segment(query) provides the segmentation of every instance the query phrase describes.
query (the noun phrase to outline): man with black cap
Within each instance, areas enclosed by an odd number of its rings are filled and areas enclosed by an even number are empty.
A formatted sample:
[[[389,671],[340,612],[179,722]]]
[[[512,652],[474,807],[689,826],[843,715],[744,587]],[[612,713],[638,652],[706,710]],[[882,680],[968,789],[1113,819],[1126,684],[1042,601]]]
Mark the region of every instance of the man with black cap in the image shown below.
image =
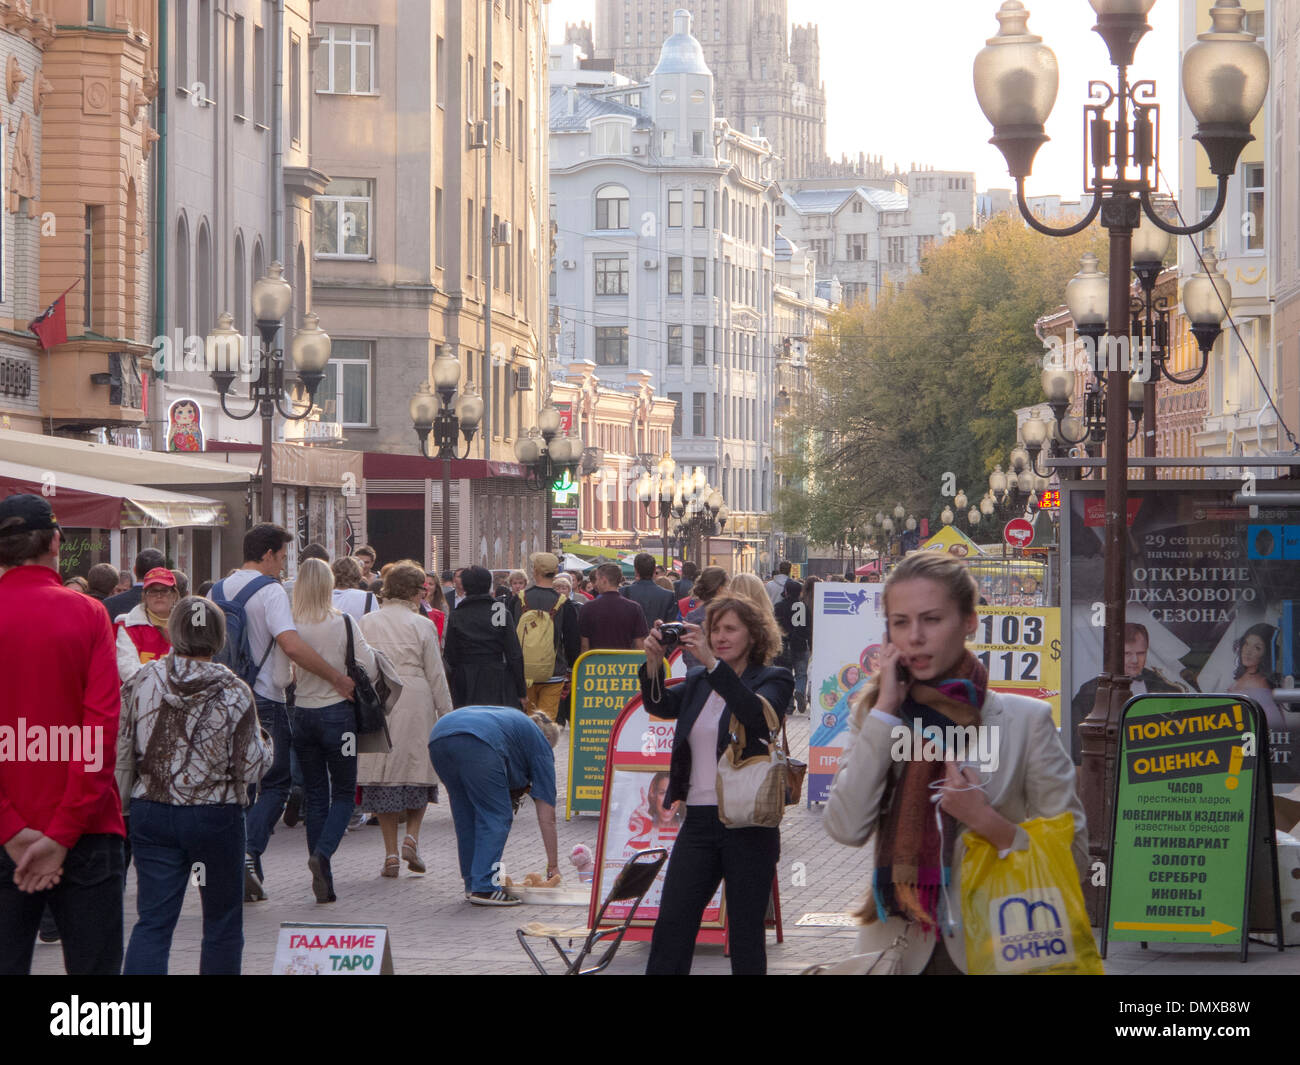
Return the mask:
[[[0,701],[0,949],[0,974],[28,974],[42,912],[48,903],[60,931],[68,974],[118,975],[123,956],[124,823],[114,776],[120,690],[111,624],[100,604],[61,584],[58,568],[61,533],[48,499],[24,493],[0,501],[0,644],[5,650],[5,698]]]

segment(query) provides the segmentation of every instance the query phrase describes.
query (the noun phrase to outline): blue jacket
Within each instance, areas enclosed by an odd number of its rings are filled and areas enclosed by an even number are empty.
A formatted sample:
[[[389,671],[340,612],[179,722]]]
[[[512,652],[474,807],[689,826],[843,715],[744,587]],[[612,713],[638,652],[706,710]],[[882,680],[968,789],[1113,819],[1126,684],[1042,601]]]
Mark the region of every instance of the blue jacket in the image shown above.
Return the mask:
[[[641,579],[636,581],[622,589],[623,595],[640,605],[646,618],[647,627],[652,629],[656,620],[666,622],[679,621],[680,617],[676,598],[673,592],[658,585],[652,580]]]
[[[663,688],[659,699],[652,698],[646,667],[642,665],[639,672],[643,702],[648,712],[655,716],[677,721],[670,763],[670,778],[665,803],[688,799],[692,757],[688,737],[709,696],[716,691],[726,700],[727,709],[720,718],[716,754],[720,759],[730,741],[730,720],[733,713],[746,730],[745,758],[768,753],[769,728],[758,695],[765,696],[780,720],[791,700],[794,684],[793,674],[788,669],[750,665],[739,678],[726,663],[720,661],[711,674],[701,667],[690,670],[683,684]]]

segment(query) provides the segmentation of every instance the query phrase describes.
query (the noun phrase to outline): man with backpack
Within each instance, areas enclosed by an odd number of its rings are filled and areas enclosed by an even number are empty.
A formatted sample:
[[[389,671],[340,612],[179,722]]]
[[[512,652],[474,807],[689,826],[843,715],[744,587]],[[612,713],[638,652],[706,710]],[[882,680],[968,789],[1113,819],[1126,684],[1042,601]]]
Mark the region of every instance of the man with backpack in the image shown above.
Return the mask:
[[[556,720],[567,674],[581,651],[577,608],[553,587],[559,568],[558,556],[548,552],[537,552],[530,557],[534,583],[512,599],[511,609],[524,658],[525,680],[528,686],[527,699],[531,709],[544,713],[552,720]]]
[[[260,523],[248,531],[243,539],[243,567],[212,587],[210,597],[224,612],[227,624],[227,642],[217,659],[243,679],[253,691],[261,724],[273,740],[273,764],[258,786],[256,799],[246,814],[245,901],[266,899],[260,860],[276,822],[284,811],[291,784],[290,759],[291,736],[285,703],[285,687],[289,680],[289,661],[329,681],[344,700],[353,697],[353,682],[343,673],[333,668],[299,636],[294,623],[289,598],[279,581],[292,535],[276,524]]]

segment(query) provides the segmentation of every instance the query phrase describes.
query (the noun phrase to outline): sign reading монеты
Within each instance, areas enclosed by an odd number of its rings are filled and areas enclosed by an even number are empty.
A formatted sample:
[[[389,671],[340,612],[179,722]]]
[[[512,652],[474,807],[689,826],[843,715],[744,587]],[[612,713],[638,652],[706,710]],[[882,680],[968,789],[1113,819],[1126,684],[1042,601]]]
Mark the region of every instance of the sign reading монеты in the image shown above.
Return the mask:
[[[593,651],[582,655],[575,664],[571,678],[572,708],[570,727],[570,762],[566,816],[576,812],[599,813],[605,784],[607,747],[615,720],[629,700],[640,692],[638,670],[645,661],[645,651]]]
[[[1251,818],[1255,792],[1259,726],[1250,703],[1218,698],[1140,698],[1128,707],[1122,722],[1107,938],[1119,941],[1233,942],[1242,939],[1248,869],[1252,855]]]

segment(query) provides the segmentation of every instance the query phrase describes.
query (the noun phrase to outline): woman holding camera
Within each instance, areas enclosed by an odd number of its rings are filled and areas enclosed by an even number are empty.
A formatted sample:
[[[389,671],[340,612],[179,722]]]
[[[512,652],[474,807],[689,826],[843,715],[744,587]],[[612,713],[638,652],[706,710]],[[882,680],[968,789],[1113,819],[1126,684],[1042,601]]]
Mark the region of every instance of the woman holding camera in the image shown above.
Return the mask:
[[[640,673],[642,697],[649,714],[677,721],[664,806],[685,801],[685,820],[673,846],[647,967],[647,974],[689,974],[700,920],[720,881],[725,880],[732,974],[766,974],[764,920],[780,848],[779,828],[727,828],[718,817],[717,765],[730,741],[732,715],[738,719],[747,735],[743,757],[767,755],[770,736],[763,705],[764,699],[780,717],[790,700],[794,682],[790,671],[769,666],[781,646],[781,635],[769,610],[766,614],[746,599],[718,598],[709,603],[703,625],[681,624],[680,644],[700,663],[679,687],[663,687],[661,663],[679,628],[658,622],[645,641],[646,663]]]

